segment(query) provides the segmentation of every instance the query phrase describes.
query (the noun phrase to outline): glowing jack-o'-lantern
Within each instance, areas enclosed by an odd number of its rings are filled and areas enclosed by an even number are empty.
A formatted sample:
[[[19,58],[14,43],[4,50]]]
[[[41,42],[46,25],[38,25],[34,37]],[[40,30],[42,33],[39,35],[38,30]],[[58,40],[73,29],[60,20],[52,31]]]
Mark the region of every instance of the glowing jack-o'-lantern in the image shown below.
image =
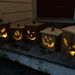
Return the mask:
[[[43,36],[42,39],[43,44],[49,48],[53,48],[55,43],[54,40],[54,38],[47,36]]]
[[[38,23],[34,24],[30,23],[31,24],[27,24],[25,27],[24,31],[22,32],[25,32],[24,38],[26,39],[24,40],[32,43],[40,43],[41,42],[41,38],[40,31],[46,27],[46,25],[45,27],[43,23]]]
[[[57,50],[58,51],[60,47],[61,49],[61,41],[59,42],[59,38],[61,40],[61,39],[62,35],[61,37],[62,31],[58,29],[54,29],[52,32],[52,28],[49,28],[49,27],[45,29],[40,32],[42,35],[42,44],[46,49],[47,47],[48,51],[53,51]]]
[[[23,35],[22,32],[23,34],[23,29],[25,26],[17,24],[13,25],[11,25],[10,30],[10,37],[13,43],[13,41],[21,41],[23,39]]]
[[[1,23],[0,28],[0,40],[1,44],[3,42],[5,42],[9,40],[9,25],[11,24],[7,23],[9,24],[5,23],[7,24]]]
[[[38,39],[39,33],[39,31],[38,31],[36,26],[27,26],[25,27],[26,29],[25,28],[23,32],[26,32],[24,36],[26,37],[24,37],[26,41],[33,43],[37,43],[37,41],[39,38]]]
[[[22,38],[22,32],[21,32],[18,30],[16,30],[13,34],[13,38],[16,40],[21,40]]]
[[[7,38],[8,35],[6,31],[6,28],[2,28],[1,30],[0,28],[0,37],[5,38]]]
[[[63,35],[62,40],[63,38],[62,42],[63,42],[62,46],[63,50],[69,54],[69,55],[74,56],[75,56],[75,26],[69,26],[71,27],[67,27],[63,29]]]
[[[33,31],[27,30],[27,32],[28,36],[27,34],[28,39],[34,41],[32,40],[36,40],[36,33]]]

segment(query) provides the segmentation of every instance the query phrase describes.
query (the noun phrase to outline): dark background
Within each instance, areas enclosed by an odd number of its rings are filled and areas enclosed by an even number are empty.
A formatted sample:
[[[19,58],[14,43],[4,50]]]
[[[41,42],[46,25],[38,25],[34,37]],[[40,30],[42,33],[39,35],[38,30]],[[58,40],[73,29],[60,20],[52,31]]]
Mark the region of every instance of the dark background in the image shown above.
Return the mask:
[[[75,0],[37,0],[37,17],[42,18],[71,18],[72,19],[74,14],[75,2]]]

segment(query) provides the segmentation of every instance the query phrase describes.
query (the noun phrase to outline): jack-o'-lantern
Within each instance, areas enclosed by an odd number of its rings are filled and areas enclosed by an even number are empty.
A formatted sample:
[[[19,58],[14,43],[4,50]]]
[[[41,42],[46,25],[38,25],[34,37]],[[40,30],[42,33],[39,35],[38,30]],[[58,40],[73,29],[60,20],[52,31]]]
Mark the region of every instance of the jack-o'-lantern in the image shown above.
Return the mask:
[[[8,35],[6,31],[6,28],[2,28],[1,30],[0,28],[0,37],[5,38],[7,38]]]
[[[0,42],[4,42],[8,41],[9,35],[9,23],[7,24],[2,23],[0,26]]]
[[[55,43],[54,38],[49,36],[43,36],[42,39],[43,44],[46,46],[48,47],[46,48],[53,48]]]
[[[13,38],[16,40],[21,40],[22,38],[22,32],[16,29],[13,33]]]
[[[59,38],[61,40],[61,36],[62,38],[61,34],[62,36],[62,31],[58,29],[51,30],[53,29],[48,27],[47,28],[43,30],[40,32],[42,35],[42,45],[46,48],[47,48],[49,52],[51,52],[57,50],[58,51],[60,47],[61,49],[61,41],[59,42]]]
[[[67,51],[67,55],[68,54],[71,56],[75,56],[75,26],[69,26],[71,27],[67,27],[63,29],[63,35],[62,39],[63,45],[62,43],[62,48],[66,53]]]
[[[37,37],[35,31],[33,31],[27,30],[27,37],[28,39],[34,41],[32,40],[36,40]]]
[[[40,31],[46,27],[46,26],[43,27],[44,24],[42,23],[37,23],[35,24],[27,24],[25,27],[24,31],[25,33],[24,37],[26,41],[33,43],[38,43],[42,40],[41,39]]]
[[[12,42],[17,41],[21,41],[23,38],[23,33],[22,35],[24,26],[23,25],[19,25],[15,24],[17,25],[12,25],[10,28],[10,39]]]

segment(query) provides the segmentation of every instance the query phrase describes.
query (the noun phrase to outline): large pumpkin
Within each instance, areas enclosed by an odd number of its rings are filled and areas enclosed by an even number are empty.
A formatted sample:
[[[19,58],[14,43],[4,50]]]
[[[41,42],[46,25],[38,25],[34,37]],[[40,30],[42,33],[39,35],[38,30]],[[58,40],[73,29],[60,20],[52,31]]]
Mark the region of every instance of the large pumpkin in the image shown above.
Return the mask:
[[[64,51],[65,52],[69,55],[71,56],[75,56],[75,26],[69,26],[71,27],[67,27],[63,29],[63,33],[62,42],[62,47]]]
[[[42,43],[43,47],[48,48],[46,49],[50,52],[52,52],[56,50],[59,51],[57,50],[61,50],[61,39],[62,35],[61,37],[62,31],[58,29],[51,30],[53,29],[51,28],[49,28],[49,27],[45,29],[40,32],[42,35]],[[60,43],[59,41],[60,38]]]

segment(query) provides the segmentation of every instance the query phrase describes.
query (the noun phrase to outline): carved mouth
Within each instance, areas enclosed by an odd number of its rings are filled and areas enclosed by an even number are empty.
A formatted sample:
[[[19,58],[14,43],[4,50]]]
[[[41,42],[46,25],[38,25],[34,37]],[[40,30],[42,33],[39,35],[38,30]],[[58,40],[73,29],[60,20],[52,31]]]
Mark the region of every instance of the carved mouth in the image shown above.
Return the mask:
[[[75,56],[75,51],[69,51],[69,53],[71,56]]]
[[[36,37],[32,37],[34,38],[28,36],[27,34],[28,39],[32,40],[32,41],[36,39]]]
[[[21,40],[22,39],[22,35],[21,33],[19,37],[13,36],[15,40]]]
[[[22,33],[21,35],[20,31],[16,30],[13,36],[15,40],[21,40],[22,38]]]
[[[2,35],[3,38],[7,38],[8,34],[7,36],[7,33],[6,33]]]
[[[49,48],[50,48],[54,47],[54,43],[48,44],[50,43],[45,42],[44,38],[41,40],[43,40],[43,44]]]

